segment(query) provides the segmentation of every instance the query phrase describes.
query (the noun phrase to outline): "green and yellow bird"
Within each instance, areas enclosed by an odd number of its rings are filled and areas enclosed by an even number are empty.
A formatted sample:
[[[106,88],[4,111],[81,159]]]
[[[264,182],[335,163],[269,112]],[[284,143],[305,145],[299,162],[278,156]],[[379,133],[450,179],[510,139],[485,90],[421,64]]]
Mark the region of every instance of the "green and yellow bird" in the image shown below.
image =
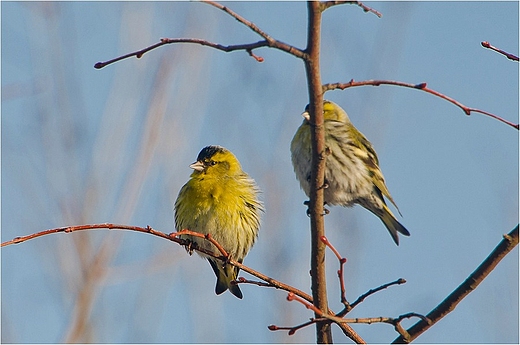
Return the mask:
[[[326,158],[324,200],[326,204],[349,207],[358,204],[367,209],[380,218],[390,233],[395,243],[399,245],[398,233],[409,236],[409,231],[399,223],[387,205],[383,197],[387,198],[398,209],[388,190],[382,173],[380,169],[377,155],[371,144],[362,133],[357,130],[351,122],[346,112],[338,105],[330,101],[325,100],[323,104],[325,143],[329,153]],[[308,104],[303,115],[304,119],[302,124],[297,130],[291,143],[291,154],[294,170],[304,192],[309,196],[311,172],[311,131],[309,109]]]
[[[201,150],[195,163],[189,166],[194,170],[189,180],[181,189],[175,203],[175,226],[178,231],[186,229],[203,234],[209,234],[228,252],[231,257],[241,263],[255,242],[258,235],[261,214],[264,210],[263,204],[258,198],[260,191],[254,180],[243,171],[239,162],[233,153],[220,146],[207,146]],[[239,268],[198,252],[201,256],[207,258],[217,278],[215,291],[217,295],[222,293],[229,289],[232,294],[241,299],[243,295],[238,285],[231,282],[237,279]],[[188,239],[199,247],[212,251],[220,256],[218,249],[206,239],[184,235],[180,238]]]

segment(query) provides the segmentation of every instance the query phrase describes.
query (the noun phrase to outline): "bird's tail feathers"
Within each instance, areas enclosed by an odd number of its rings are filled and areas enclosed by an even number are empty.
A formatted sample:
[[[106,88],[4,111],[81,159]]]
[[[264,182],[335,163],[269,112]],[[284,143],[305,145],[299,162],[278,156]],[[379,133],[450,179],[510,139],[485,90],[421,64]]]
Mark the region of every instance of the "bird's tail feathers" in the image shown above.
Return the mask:
[[[397,220],[390,210],[387,205],[383,205],[383,213],[380,218],[390,233],[396,245],[400,245],[399,244],[398,232],[406,236],[410,236],[409,231],[401,224]]]
[[[237,284],[232,284],[232,280],[233,281],[237,279],[239,270],[237,267],[227,264],[222,265],[222,263],[208,258],[208,260],[217,278],[217,281],[215,289],[215,294],[219,295],[228,290],[235,296],[240,299],[244,298],[243,297],[242,292]]]

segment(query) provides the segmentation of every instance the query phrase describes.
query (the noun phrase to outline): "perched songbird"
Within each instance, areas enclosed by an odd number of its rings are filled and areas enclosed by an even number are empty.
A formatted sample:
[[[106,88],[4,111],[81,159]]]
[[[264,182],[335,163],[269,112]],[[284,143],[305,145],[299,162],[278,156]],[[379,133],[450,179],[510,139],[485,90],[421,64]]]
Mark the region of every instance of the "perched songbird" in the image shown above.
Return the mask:
[[[207,146],[200,151],[196,162],[189,166],[194,170],[189,180],[181,189],[175,203],[175,226],[178,232],[185,229],[204,234],[210,234],[227,252],[234,259],[241,263],[253,245],[257,237],[260,224],[260,213],[264,211],[263,204],[258,198],[260,191],[254,180],[243,171],[239,162],[232,152],[220,146]],[[239,268],[198,252],[201,256],[207,258],[217,278],[215,291],[217,295],[229,289],[232,294],[239,298],[244,297],[238,285],[230,283],[238,277]],[[206,239],[184,235],[180,238],[188,239],[197,246],[214,252],[220,256],[218,249]]]
[[[357,203],[370,211],[380,218],[390,233],[395,243],[399,245],[398,232],[406,236],[410,235],[407,229],[401,225],[385,203],[384,196],[398,209],[387,188],[381,171],[376,153],[371,144],[362,133],[356,129],[343,109],[331,101],[324,101],[323,105],[325,140],[325,144],[329,153],[326,158],[324,200],[326,204],[349,207]],[[291,151],[293,167],[302,189],[309,197],[310,189],[311,167],[311,131],[309,109],[308,104],[303,114],[304,120],[302,124],[298,129],[291,143]]]

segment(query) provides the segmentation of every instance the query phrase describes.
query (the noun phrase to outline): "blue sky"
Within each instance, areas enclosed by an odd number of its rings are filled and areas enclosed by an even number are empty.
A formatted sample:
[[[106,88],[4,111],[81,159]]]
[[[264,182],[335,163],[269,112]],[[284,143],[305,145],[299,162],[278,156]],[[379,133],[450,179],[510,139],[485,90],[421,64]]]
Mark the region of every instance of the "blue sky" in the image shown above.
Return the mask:
[[[2,186],[2,241],[60,226],[108,222],[151,227],[164,232],[173,232],[173,204],[201,147],[218,143],[234,152],[245,170],[259,183],[266,208],[258,240],[244,264],[305,291],[309,291],[309,223],[302,203],[305,199],[291,167],[289,145],[308,99],[303,62],[285,53],[267,48],[254,51],[266,60],[260,64],[243,52],[226,53],[195,45],[169,45],[96,71],[93,64],[154,44],[162,37],[196,37],[227,45],[254,42],[261,38],[223,12],[205,4],[193,2],[2,2]],[[396,248],[382,223],[365,209],[334,207],[326,218],[327,237],[346,258],[346,297],[351,301],[372,288],[401,277],[408,283],[382,291],[366,300],[351,313],[350,317],[395,317],[409,312],[428,313],[467,277],[518,222],[519,131],[478,113],[467,116],[454,105],[421,91],[389,86],[367,86],[326,93],[325,97],[341,105],[377,150],[387,185],[404,217],[399,219],[412,233]],[[300,304],[285,301],[285,292],[253,286],[243,286],[244,299],[214,294],[215,277],[207,263],[173,243],[138,233],[98,230],[84,233],[52,235],[2,249],[2,342],[194,342],[297,343],[314,341],[313,326],[291,335],[267,330],[268,325],[288,326],[306,322],[313,315]],[[333,7],[323,14],[322,49],[322,82],[378,79],[422,83],[463,103],[518,123],[518,64],[479,45],[483,40],[518,56],[519,2],[374,2],[368,4],[383,14],[382,19],[349,5]],[[514,250],[458,308],[418,339],[422,343],[518,343],[518,249]],[[307,16],[304,2],[228,2],[228,6],[277,39],[304,49]],[[397,335],[391,326],[384,324],[353,325],[367,342],[391,342]],[[340,311],[336,261],[330,253],[327,258],[330,308]],[[335,342],[349,341],[334,327]],[[406,328],[416,321],[402,322]]]

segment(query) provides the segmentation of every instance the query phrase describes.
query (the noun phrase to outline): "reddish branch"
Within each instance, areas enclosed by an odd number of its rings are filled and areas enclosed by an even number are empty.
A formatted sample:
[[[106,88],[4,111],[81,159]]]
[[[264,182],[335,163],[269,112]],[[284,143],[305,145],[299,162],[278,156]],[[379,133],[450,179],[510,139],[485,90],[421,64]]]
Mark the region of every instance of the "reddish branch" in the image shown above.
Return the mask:
[[[381,80],[369,80],[357,82],[352,79],[352,80],[347,83],[331,83],[323,85],[323,92],[330,91],[330,90],[339,89],[343,90],[351,87],[368,86],[392,85],[410,88],[417,89],[427,92],[450,102],[463,110],[465,114],[469,116],[473,112],[480,113],[500,121],[514,128],[519,129],[519,124],[515,124],[496,115],[479,109],[468,107],[454,99],[439,92],[428,88],[426,83],[414,84],[395,81]]]
[[[509,59],[515,61],[519,61],[519,57],[512,54],[504,51],[491,45],[489,42],[485,41],[484,41],[480,44],[484,47],[490,49],[503,55]]]
[[[192,249],[224,261],[239,268],[244,271],[268,283],[272,287],[290,292],[311,303],[312,303],[312,297],[304,292],[267,276],[248,267],[232,259],[218,242],[214,240],[211,236],[202,234],[188,230],[184,230],[168,234],[155,230],[148,225],[146,228],[133,226],[106,223],[94,224],[74,226],[56,228],[43,231],[29,235],[17,237],[12,240],[1,243],[1,247],[20,243],[43,236],[60,232],[67,233],[84,230],[108,229],[111,230],[127,230],[151,234],[177,243],[184,246],[188,246],[192,243],[188,240],[178,238],[179,235],[189,235],[203,238],[211,242],[219,251],[223,255],[218,255],[211,251],[196,247],[189,247]]]
[[[351,308],[346,298],[346,290],[344,280],[344,265],[347,261],[347,259],[342,257],[337,250],[328,240],[325,236],[322,236],[321,241],[332,250],[338,260],[340,264],[340,267],[337,273],[340,284],[341,298],[341,303],[343,303],[346,309],[350,310]]]
[[[351,304],[347,301],[346,296],[346,292],[344,280],[344,265],[347,261],[347,259],[341,256],[338,251],[328,240],[324,235],[321,239],[323,243],[331,249],[338,260],[340,264],[340,268],[337,273],[340,283],[341,297],[341,301],[345,307],[343,311],[340,312],[335,316],[342,317],[345,315],[371,295],[376,293],[393,285],[398,285],[406,283],[406,279],[400,278],[395,281],[388,283],[382,285],[374,289],[369,290],[364,294],[359,297],[356,301]]]
[[[401,315],[396,318],[385,317],[363,318],[351,318],[349,319],[323,313],[312,304],[307,302],[291,293],[289,293],[287,297],[287,301],[296,301],[308,308],[312,310],[321,317],[311,319],[307,322],[293,327],[281,327],[274,325],[270,325],[268,328],[273,331],[278,330],[289,330],[289,335],[293,334],[298,330],[317,322],[333,322],[339,325],[345,325],[349,323],[362,323],[366,324],[379,323],[387,323],[393,325],[396,330],[400,335],[405,337],[409,336],[408,332],[400,325],[401,321],[408,318],[417,317],[430,325],[431,321],[427,317],[413,312]]]
[[[408,329],[406,337],[402,335],[394,340],[393,343],[410,343],[420,335],[449,313],[455,309],[459,302],[463,299],[477,287],[506,255],[515,248],[519,241],[519,226],[517,225],[511,232],[505,235],[504,238],[493,251],[471,275],[443,301],[426,316],[429,321],[421,320]]]
[[[87,230],[107,229],[112,230],[124,230],[133,231],[150,234],[172,241],[184,246],[189,246],[190,250],[195,250],[224,261],[239,268],[244,271],[266,282],[267,283],[249,281],[243,278],[238,278],[237,283],[248,283],[268,287],[272,287],[289,292],[289,293],[300,301],[304,301],[308,304],[312,305],[313,301],[312,297],[304,292],[291,286],[278,281],[252,269],[232,259],[217,241],[210,236],[188,230],[184,230],[167,234],[156,230],[148,226],[144,228],[135,226],[124,225],[109,223],[103,223],[101,224],[94,224],[62,227],[43,231],[25,236],[20,236],[8,241],[2,243],[1,247],[20,243],[50,234],[61,233],[70,233],[78,231]],[[188,235],[203,238],[211,242],[219,251],[221,255],[218,255],[212,251],[206,250],[202,248],[190,246],[191,241],[179,238],[180,235]],[[339,326],[345,334],[358,343],[364,343],[363,339],[358,335],[354,331],[348,324],[339,324]],[[329,316],[334,317],[334,313],[329,310]]]
[[[173,239],[168,235],[164,233],[156,231],[148,226],[146,228],[131,226],[114,224],[110,223],[105,223],[101,224],[96,224],[73,226],[56,228],[43,231],[29,235],[16,237],[12,240],[1,243],[1,247],[2,247],[14,244],[18,244],[26,241],[46,235],[56,233],[62,232],[67,233],[84,230],[103,229],[109,229],[127,230],[148,233],[158,236],[163,238],[172,240],[181,244],[185,244],[185,241],[178,239]]]

